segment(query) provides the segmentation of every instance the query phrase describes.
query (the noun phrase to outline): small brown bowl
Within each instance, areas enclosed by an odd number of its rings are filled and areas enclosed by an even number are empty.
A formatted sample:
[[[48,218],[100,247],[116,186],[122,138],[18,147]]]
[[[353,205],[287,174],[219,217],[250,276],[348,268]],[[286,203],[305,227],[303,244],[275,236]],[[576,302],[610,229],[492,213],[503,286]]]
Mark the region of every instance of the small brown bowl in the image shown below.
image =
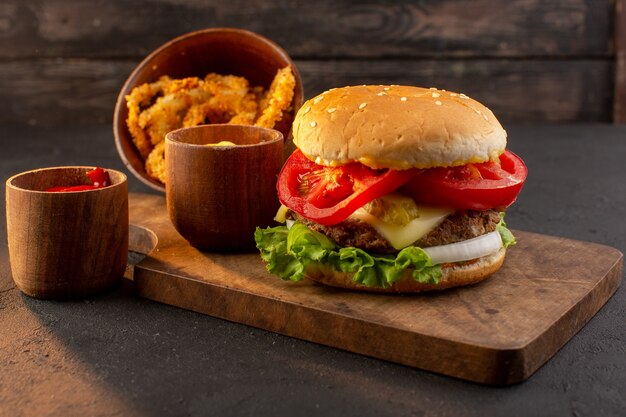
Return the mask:
[[[44,299],[65,299],[85,297],[95,295],[109,288],[123,277],[128,253],[128,199],[127,178],[123,173],[107,168],[112,184],[106,187],[83,191],[65,192],[47,192],[50,187],[84,185],[89,184],[86,172],[94,168],[74,166],[39,169],[18,174],[8,179],[6,183],[6,210],[9,257],[13,279],[17,287],[27,295]]]
[[[227,252],[254,248],[254,232],[256,227],[266,227],[270,225],[280,204],[277,197],[276,183],[283,159],[283,134],[276,130],[244,125],[212,124],[180,129],[166,134],[165,150],[168,155],[166,162],[167,181],[166,198],[168,214],[176,230],[194,247],[217,252]],[[223,141],[233,142],[236,146],[205,146]]]
[[[302,81],[295,65],[285,51],[275,43],[255,33],[241,29],[227,28],[212,28],[189,33],[174,39],[161,46],[145,58],[130,75],[119,94],[114,111],[113,129],[117,148],[123,162],[132,173],[145,184],[158,191],[165,191],[165,185],[146,174],[144,163],[135,146],[126,124],[128,113],[125,98],[134,87],[149,82],[153,82],[163,75],[167,75],[173,78],[181,78],[193,76],[202,77],[212,72],[242,76],[248,79],[251,85],[269,87],[278,69],[290,65],[296,79],[296,86],[294,94],[292,117],[285,118],[288,122],[277,125],[276,129],[282,132],[285,138],[290,138],[291,121],[303,101],[303,92]]]

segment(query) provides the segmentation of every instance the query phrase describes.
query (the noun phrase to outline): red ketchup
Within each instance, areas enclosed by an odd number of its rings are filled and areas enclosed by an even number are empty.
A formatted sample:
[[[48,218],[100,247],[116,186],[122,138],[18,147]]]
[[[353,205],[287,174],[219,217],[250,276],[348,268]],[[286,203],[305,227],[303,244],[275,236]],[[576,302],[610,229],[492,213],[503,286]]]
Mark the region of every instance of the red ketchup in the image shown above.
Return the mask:
[[[52,192],[72,192],[90,190],[106,187],[112,184],[111,183],[109,175],[103,168],[98,167],[86,173],[90,180],[92,184],[90,185],[64,186],[57,186],[49,188],[45,191]]]

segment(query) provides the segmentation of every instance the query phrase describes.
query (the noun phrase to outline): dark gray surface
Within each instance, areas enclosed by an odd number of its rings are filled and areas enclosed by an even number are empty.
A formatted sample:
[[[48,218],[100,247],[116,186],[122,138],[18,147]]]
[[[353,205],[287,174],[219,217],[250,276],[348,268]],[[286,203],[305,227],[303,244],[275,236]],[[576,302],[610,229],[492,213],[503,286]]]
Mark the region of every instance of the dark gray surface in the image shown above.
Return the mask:
[[[512,387],[498,388],[481,386],[321,346],[143,300],[133,296],[131,284],[125,284],[105,295],[91,300],[62,303],[29,299],[13,287],[6,256],[6,227],[2,223],[0,251],[0,415],[107,415],[217,415],[224,416],[305,415],[370,416],[393,415],[437,416],[623,416],[626,409],[626,296],[623,286],[605,307],[566,345],[528,381]],[[626,241],[626,128],[603,125],[575,125],[509,127],[509,148],[523,157],[529,167],[529,178],[515,206],[508,211],[507,222],[513,228],[605,244],[625,251]],[[3,183],[12,173],[45,166],[77,164],[122,168],[109,127],[49,130],[19,127],[0,127],[0,172]],[[130,175],[130,191],[151,192]]]

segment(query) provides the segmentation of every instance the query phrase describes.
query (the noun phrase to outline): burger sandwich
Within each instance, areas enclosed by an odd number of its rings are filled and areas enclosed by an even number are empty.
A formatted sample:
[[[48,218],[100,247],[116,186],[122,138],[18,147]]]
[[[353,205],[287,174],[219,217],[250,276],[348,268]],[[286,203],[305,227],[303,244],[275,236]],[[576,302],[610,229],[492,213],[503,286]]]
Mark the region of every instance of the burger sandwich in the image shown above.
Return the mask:
[[[506,149],[507,134],[489,109],[465,95],[442,90],[403,86],[370,85],[332,89],[307,101],[297,113],[293,126],[294,144],[298,147],[286,162],[278,178],[277,189],[281,206],[275,219],[283,225],[255,231],[255,241],[269,271],[284,279],[298,281],[305,277],[327,285],[351,289],[384,292],[420,292],[476,283],[495,273],[503,264],[507,247],[516,241],[503,222],[504,210],[514,202],[527,176],[527,169],[520,158]]]

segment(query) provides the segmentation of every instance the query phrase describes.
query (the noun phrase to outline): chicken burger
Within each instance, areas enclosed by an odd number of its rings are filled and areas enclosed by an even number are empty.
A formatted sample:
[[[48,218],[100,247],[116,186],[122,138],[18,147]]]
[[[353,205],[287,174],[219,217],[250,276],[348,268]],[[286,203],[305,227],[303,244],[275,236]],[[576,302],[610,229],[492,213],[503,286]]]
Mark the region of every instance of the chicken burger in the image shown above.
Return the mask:
[[[307,101],[297,113],[293,126],[294,143],[298,148],[287,160],[278,178],[277,189],[281,207],[275,219],[284,225],[255,231],[256,244],[269,271],[285,279],[297,281],[305,277],[327,285],[359,290],[383,292],[419,292],[476,283],[492,275],[503,264],[507,247],[515,241],[503,222],[504,210],[514,202],[527,176],[527,169],[520,158],[506,149],[507,134],[489,108],[465,95],[442,90],[403,86],[368,85],[332,89]]]

